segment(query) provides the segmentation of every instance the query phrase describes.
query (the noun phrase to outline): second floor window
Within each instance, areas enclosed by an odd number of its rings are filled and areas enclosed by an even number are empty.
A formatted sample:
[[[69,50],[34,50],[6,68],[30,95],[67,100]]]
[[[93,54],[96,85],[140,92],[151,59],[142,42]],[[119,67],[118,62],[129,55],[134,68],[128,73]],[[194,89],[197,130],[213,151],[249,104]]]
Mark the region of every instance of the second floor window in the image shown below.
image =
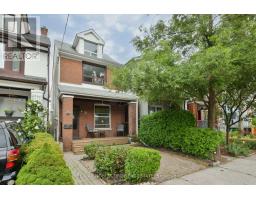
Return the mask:
[[[105,79],[105,69],[104,67],[96,66],[89,64],[84,64],[83,67],[83,81],[90,83],[92,83],[98,85],[104,85]]]
[[[84,50],[85,54],[92,56],[97,56],[97,44],[87,41],[85,41],[84,44]]]

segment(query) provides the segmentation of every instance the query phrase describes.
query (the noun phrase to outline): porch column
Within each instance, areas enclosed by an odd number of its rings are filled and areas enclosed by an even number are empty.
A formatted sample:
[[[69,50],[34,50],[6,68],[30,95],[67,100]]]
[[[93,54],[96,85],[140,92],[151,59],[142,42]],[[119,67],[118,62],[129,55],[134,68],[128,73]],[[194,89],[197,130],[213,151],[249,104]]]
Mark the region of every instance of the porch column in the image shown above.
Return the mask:
[[[73,96],[65,95],[63,95],[62,98],[62,128],[63,146],[63,150],[66,151],[71,151],[72,149],[73,130]]]
[[[133,135],[137,134],[137,121],[138,123],[137,115],[138,113],[137,102],[130,102],[128,105],[128,131],[130,136]]]

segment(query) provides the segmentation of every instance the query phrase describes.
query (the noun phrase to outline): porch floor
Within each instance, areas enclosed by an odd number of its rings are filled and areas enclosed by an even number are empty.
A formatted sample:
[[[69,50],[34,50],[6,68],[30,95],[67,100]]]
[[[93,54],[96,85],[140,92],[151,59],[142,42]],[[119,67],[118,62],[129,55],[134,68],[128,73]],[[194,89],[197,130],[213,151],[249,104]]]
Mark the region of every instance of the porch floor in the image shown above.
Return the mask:
[[[124,137],[118,136],[120,137],[113,137],[95,138],[87,138],[75,140],[72,141],[72,149],[73,153],[78,154],[80,154],[84,152],[84,146],[87,144],[95,142],[98,143],[108,145],[117,145],[128,144],[128,137]]]

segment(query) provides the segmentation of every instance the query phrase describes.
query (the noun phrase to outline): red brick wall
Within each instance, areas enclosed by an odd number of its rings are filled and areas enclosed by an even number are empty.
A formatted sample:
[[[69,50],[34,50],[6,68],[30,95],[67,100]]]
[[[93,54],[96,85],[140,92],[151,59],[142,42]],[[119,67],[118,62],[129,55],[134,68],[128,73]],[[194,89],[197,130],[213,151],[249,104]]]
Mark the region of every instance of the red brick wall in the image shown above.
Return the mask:
[[[64,129],[64,125],[67,124],[72,124],[73,122],[73,98],[69,96],[63,96],[62,99],[62,127],[63,145],[63,150],[66,151],[71,151],[72,145],[73,133],[73,129]]]
[[[135,135],[136,133],[136,103],[129,103],[128,108],[128,121],[129,135]]]
[[[60,61],[60,80],[61,82],[77,84],[81,84],[82,82],[82,62],[80,61],[73,60],[65,58],[61,58]]]

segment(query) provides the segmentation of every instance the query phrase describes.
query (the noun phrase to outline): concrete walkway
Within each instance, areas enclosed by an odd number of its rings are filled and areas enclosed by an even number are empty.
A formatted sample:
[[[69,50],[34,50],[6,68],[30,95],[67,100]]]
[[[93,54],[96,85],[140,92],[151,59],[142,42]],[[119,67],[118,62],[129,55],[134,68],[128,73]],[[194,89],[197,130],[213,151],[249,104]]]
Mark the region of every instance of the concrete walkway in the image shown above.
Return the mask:
[[[106,184],[100,179],[99,179],[96,177],[83,166],[80,161],[82,159],[83,155],[75,155],[71,152],[67,152],[65,153],[64,154],[64,158],[67,164],[71,171],[76,185],[99,185]]]
[[[160,184],[167,185],[192,185],[190,184],[197,185],[213,185],[217,184],[222,185],[256,185],[256,154],[252,155],[252,156],[244,158],[238,158],[228,163],[219,166],[206,169],[188,175],[182,176],[184,177],[168,180]]]

